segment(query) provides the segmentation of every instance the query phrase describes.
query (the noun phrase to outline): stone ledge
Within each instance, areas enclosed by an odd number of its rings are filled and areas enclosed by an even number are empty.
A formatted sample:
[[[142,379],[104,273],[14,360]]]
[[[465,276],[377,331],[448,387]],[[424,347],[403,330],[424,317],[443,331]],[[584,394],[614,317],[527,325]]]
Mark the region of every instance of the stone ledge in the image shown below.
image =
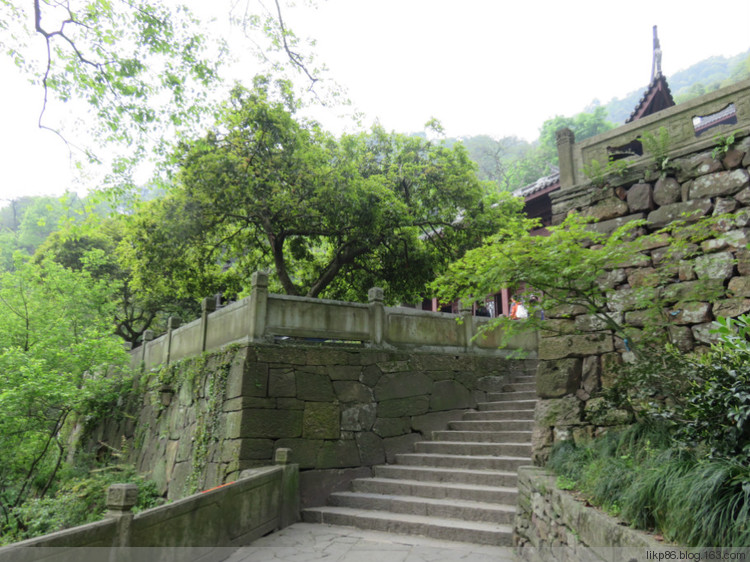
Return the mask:
[[[622,522],[592,507],[587,507],[567,492],[556,489],[556,476],[541,467],[525,466],[518,469],[518,506],[514,531],[514,544],[521,560],[548,560],[554,554],[565,553],[570,560],[605,560],[596,550],[616,548],[638,548],[651,550],[668,546],[644,532],[624,526]]]

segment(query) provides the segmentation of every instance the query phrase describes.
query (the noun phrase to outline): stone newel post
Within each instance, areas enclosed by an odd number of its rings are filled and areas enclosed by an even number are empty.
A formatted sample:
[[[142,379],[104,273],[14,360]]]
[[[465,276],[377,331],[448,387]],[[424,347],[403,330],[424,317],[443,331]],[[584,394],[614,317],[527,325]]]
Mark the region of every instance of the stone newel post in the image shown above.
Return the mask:
[[[215,298],[207,297],[202,300],[201,307],[202,314],[201,315],[201,352],[206,350],[208,315],[216,310],[216,302]]]
[[[249,341],[254,342],[263,341],[265,332],[268,294],[268,274],[264,272],[259,271],[253,273],[251,280],[252,292],[250,296],[249,311],[250,317],[249,336]]]
[[[280,448],[275,450],[274,463],[282,468],[282,475],[280,491],[280,507],[279,528],[284,528],[298,521],[300,517],[299,472],[299,466],[291,463],[292,450],[288,448]]]
[[[172,337],[173,331],[180,327],[181,321],[178,317],[169,316],[167,326],[168,329],[167,334],[167,343],[166,360],[165,362],[168,366],[170,363],[172,343]]]
[[[572,130],[566,128],[556,131],[556,141],[559,159],[560,181],[561,189],[569,188],[575,185],[575,173],[573,159],[573,146],[575,142],[575,136]]]
[[[154,339],[154,330],[145,330],[142,337],[141,352],[141,363],[145,364],[146,355],[147,347],[148,343]]]
[[[385,318],[384,295],[383,289],[378,287],[374,287],[368,290],[368,295],[370,322],[370,345],[378,347],[383,345],[383,339]]]
[[[462,323],[464,342],[465,347],[467,351],[472,348],[473,344],[472,339],[474,335],[473,322],[472,309],[472,305],[461,302],[459,304],[460,316]]]
[[[135,484],[113,484],[108,487],[106,504],[108,509],[106,516],[115,520],[116,528],[112,546],[119,547],[124,547],[129,546],[131,534],[131,524],[134,516],[131,510],[137,502],[138,488]]]

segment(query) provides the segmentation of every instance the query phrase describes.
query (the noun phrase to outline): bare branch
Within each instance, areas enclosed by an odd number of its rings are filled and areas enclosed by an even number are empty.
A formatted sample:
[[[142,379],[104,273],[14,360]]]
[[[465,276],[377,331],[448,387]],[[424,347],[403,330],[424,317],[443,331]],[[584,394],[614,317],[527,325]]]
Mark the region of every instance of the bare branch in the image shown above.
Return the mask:
[[[287,32],[284,23],[280,6],[278,0],[274,0],[276,5],[280,30],[284,48],[291,62],[301,70],[302,70],[311,82],[311,84],[308,91],[312,91],[316,83],[320,80],[313,76],[307,68],[303,61],[301,56],[297,52],[292,51],[287,41]]]

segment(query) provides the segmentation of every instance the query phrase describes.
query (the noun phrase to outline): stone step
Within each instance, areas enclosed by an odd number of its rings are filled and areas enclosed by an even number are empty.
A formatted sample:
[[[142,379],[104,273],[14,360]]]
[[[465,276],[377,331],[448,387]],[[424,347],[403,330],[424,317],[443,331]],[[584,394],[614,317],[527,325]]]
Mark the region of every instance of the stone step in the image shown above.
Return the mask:
[[[527,466],[531,464],[530,458],[523,456],[456,455],[436,454],[428,453],[396,454],[396,461],[399,465],[447,468],[459,468],[474,470],[516,471],[521,466]]]
[[[531,431],[473,431],[451,430],[444,430],[442,431],[432,431],[432,441],[454,441],[484,443],[531,443]]]
[[[532,418],[527,420],[468,420],[449,422],[449,430],[464,431],[488,431],[492,432],[509,431],[527,431],[531,433],[534,423]]]
[[[487,397],[489,402],[503,402],[510,401],[514,402],[526,400],[536,400],[537,398],[536,389],[532,390],[527,390],[516,392],[496,392],[488,393]]]
[[[536,382],[532,380],[533,381],[527,382],[514,382],[505,384],[502,388],[502,392],[536,392]]]
[[[504,471],[487,469],[483,470],[475,470],[464,468],[405,465],[382,465],[373,467],[373,473],[375,477],[407,480],[410,479],[422,482],[443,482],[490,486],[512,487],[517,485],[517,471]]]
[[[384,511],[395,513],[418,515],[467,521],[481,521],[505,524],[512,524],[515,514],[515,506],[472,501],[452,500],[448,502],[440,499],[426,498],[411,496],[401,496],[348,492],[336,492],[329,497],[329,504],[335,506]]]
[[[465,521],[418,515],[396,514],[392,512],[371,510],[361,510],[353,508],[332,506],[328,507],[310,508],[303,511],[303,521],[349,526],[365,529],[405,534],[420,535],[436,539],[504,546],[512,546],[512,529],[510,525]],[[388,559],[386,554],[382,559]]]
[[[525,400],[511,401],[493,401],[478,403],[477,407],[480,411],[491,410],[513,410],[534,409],[536,404],[536,399],[523,399]]]
[[[421,482],[414,480],[403,480],[387,478],[374,478],[352,479],[352,491],[364,493],[424,497],[436,499],[451,500],[481,501],[509,505],[515,505],[517,497],[517,489],[513,487],[487,486],[468,484],[437,482]]]
[[[484,421],[493,420],[497,421],[501,420],[518,421],[534,421],[534,409],[528,409],[526,410],[498,410],[468,411],[463,414],[463,421]]]
[[[531,443],[494,443],[472,442],[446,441],[424,441],[415,443],[414,450],[418,453],[449,454],[456,455],[482,455],[515,456],[531,458]]]

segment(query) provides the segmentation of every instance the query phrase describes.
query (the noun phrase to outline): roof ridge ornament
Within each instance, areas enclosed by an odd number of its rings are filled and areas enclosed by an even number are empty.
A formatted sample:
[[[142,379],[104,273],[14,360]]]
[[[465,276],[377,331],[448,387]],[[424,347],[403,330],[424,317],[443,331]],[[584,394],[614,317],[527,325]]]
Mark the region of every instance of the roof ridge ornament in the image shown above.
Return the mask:
[[[652,82],[662,74],[661,65],[662,53],[658,36],[657,30],[657,26],[655,24],[653,27],[653,58],[652,67],[651,78],[650,82]]]

